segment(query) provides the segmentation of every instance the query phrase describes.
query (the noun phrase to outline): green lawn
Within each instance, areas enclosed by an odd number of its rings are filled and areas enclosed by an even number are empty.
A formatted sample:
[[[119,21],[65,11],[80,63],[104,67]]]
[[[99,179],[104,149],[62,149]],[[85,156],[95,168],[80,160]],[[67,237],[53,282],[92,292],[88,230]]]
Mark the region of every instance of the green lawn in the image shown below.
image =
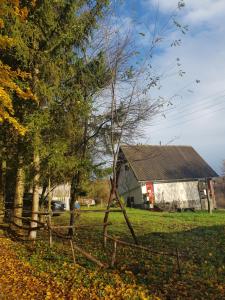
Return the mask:
[[[129,247],[118,246],[115,270],[100,270],[92,263],[88,261],[78,253],[76,253],[77,261],[84,271],[77,274],[72,280],[80,280],[91,286],[96,282],[100,281],[115,288],[117,284],[113,278],[114,274],[119,274],[123,282],[140,287],[151,295],[155,295],[163,299],[225,299],[225,211],[214,212],[211,216],[205,212],[166,213],[152,212],[135,209],[126,209],[140,244],[149,247],[154,251],[147,252]],[[72,266],[72,259],[71,250],[67,241],[63,242],[54,236],[54,246],[51,250],[42,242],[34,248],[28,246],[22,255],[27,259],[39,270],[56,273],[60,280],[67,280],[71,276],[68,265]],[[82,225],[90,224],[90,228],[78,228],[74,237],[75,243],[91,253],[104,262],[110,261],[113,245],[108,240],[106,252],[102,248],[102,228],[92,226],[103,222],[103,213],[82,213],[76,223]],[[110,213],[109,220],[113,224],[108,228],[108,233],[125,241],[132,242],[132,238],[124,220],[123,213]],[[69,214],[65,214],[52,219],[54,224],[64,224],[68,222]],[[176,248],[180,256],[180,274],[176,257],[158,254],[154,252],[176,253]],[[63,263],[67,265],[67,273],[62,267]],[[103,298],[104,292],[98,296]],[[132,300],[132,296],[126,298]],[[61,233],[67,232],[63,229]],[[90,279],[91,275],[94,279]]]

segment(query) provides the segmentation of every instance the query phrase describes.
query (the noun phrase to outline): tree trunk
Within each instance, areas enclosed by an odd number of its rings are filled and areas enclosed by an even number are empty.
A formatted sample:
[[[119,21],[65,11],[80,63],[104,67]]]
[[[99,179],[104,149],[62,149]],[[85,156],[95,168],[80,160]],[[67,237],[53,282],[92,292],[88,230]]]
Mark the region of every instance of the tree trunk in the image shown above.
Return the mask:
[[[6,167],[6,161],[5,161],[2,159],[0,159],[0,214],[1,212],[0,218],[0,222],[3,222],[5,210],[5,185]]]
[[[78,200],[78,194],[81,185],[82,177],[82,171],[80,170],[74,174],[71,185],[70,202],[70,211],[73,212],[70,216],[70,226],[73,226],[75,222],[75,218],[74,209],[75,201]],[[80,158],[81,160],[85,159],[86,155],[88,141],[87,134],[88,124],[88,120],[89,119],[85,118],[84,125],[83,137],[82,144],[80,150]],[[69,235],[73,236],[74,232],[74,231],[73,227],[70,227],[68,233]]]
[[[20,226],[22,226],[22,220],[17,218],[23,217],[22,216],[23,206],[24,184],[25,182],[25,175],[23,165],[23,158],[19,153],[18,158],[18,162],[16,177],[15,195],[14,198],[13,217],[13,219],[12,217],[14,223]]]
[[[74,208],[75,202],[78,198],[78,189],[80,185],[80,172],[78,171],[73,177],[71,185],[70,202],[70,213],[71,211],[70,217],[70,221],[69,225],[72,226],[74,225],[75,221],[75,214],[71,212],[74,212]],[[69,228],[68,234],[71,236],[73,236],[74,232],[74,230],[73,228]]]
[[[42,192],[40,198],[40,204],[42,207],[46,199],[44,198],[46,198],[45,194],[48,187],[48,184],[46,183],[44,183],[42,188]]]
[[[33,188],[32,208],[32,217],[31,215],[32,220],[38,220],[38,213],[37,213],[39,210],[39,188],[40,170],[40,160],[39,151],[37,145],[35,145],[36,147],[36,149],[34,149],[33,163],[34,167],[34,171]],[[30,233],[29,237],[31,240],[35,240],[37,235],[37,231],[35,230],[31,230]],[[30,223],[31,229],[37,227],[37,223],[31,221],[31,225]]]

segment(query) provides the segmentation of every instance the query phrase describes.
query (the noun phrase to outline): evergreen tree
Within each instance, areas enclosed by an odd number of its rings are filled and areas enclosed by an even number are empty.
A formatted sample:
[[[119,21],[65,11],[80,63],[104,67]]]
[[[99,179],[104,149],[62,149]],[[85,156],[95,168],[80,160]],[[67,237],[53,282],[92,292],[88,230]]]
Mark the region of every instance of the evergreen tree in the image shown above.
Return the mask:
[[[14,48],[3,59],[18,68],[22,67],[31,74],[30,87],[38,99],[37,103],[21,103],[17,101],[17,96],[13,98],[15,105],[15,114],[22,124],[28,128],[28,133],[22,142],[23,146],[33,153],[32,171],[33,175],[33,220],[37,219],[37,213],[39,202],[39,196],[40,174],[51,174],[55,171],[62,174],[61,178],[70,175],[80,164],[76,156],[81,157],[77,148],[84,135],[82,126],[90,108],[89,94],[83,94],[93,78],[96,67],[102,59],[99,55],[95,62],[87,64],[81,55],[84,46],[89,36],[97,24],[98,19],[104,11],[107,1],[75,1],[63,0],[54,2],[45,0],[46,1],[33,1],[33,5],[29,5],[29,1],[21,1],[21,5],[28,8],[29,12],[26,22],[21,23],[15,18],[9,19],[4,29],[9,32],[17,42]],[[23,167],[31,163],[23,159]],[[31,239],[36,237],[35,231],[31,231]],[[21,144],[21,138],[17,138],[17,145]],[[36,227],[36,223],[32,223],[32,227]],[[96,83],[89,86],[94,87]],[[69,137],[68,142],[65,137]]]

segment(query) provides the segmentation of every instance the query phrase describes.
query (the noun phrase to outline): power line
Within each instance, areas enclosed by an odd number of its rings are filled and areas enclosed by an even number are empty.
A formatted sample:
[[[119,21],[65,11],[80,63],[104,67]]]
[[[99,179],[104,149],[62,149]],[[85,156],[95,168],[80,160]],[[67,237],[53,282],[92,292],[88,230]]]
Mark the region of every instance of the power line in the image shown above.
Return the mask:
[[[221,97],[225,96],[224,94],[225,90],[221,90],[223,91],[218,92],[206,97],[202,98],[196,103],[194,104],[197,105],[197,106],[202,104],[203,103],[207,103],[217,99]],[[172,108],[170,108],[164,111],[164,113],[167,112],[173,111],[172,112],[178,107],[176,106]],[[190,107],[190,103],[187,103],[182,105],[182,108]],[[221,94],[222,92],[223,94],[219,96],[218,94]],[[218,96],[215,98],[214,98],[217,94]],[[209,101],[204,101],[208,99],[209,99]],[[170,100],[172,98],[171,96]]]
[[[195,106],[201,105],[203,103],[209,103],[224,96],[225,96],[225,90],[222,91],[203,98],[200,98],[200,100],[196,100],[194,104],[195,104]],[[184,103],[182,106],[182,108],[190,107],[190,102],[188,103]]]
[[[152,132],[158,132],[159,130],[163,130],[168,129],[182,125],[195,120],[198,118],[199,118],[199,116],[195,116],[197,117],[193,118],[183,121],[185,122],[181,122],[171,125],[173,126],[159,128]],[[214,111],[211,111],[207,113],[203,114],[202,115],[202,116],[209,115],[211,114],[207,114],[210,113],[215,113],[219,111],[223,111],[225,108],[225,107],[218,109]]]
[[[211,103],[212,101],[216,101],[215,100],[225,96],[225,94],[219,96],[213,99],[211,98],[214,96],[219,94],[223,92],[225,92],[225,90],[223,90],[221,91],[216,93],[209,96],[203,98],[198,101],[195,105],[196,106],[202,105],[202,103],[205,104]],[[168,112],[173,116],[174,115],[173,112],[175,112],[175,116],[178,115],[180,115],[180,112],[185,112],[186,109],[184,109],[179,112],[175,111],[177,110],[175,109],[180,107],[175,107],[162,111],[163,115],[164,114]],[[188,102],[187,104],[182,106],[182,108],[187,108],[185,107],[189,108],[190,106],[190,105]],[[157,126],[157,124],[152,124],[154,125],[149,125],[152,126]],[[208,99],[209,99],[210,97],[210,101],[204,101]],[[202,111],[202,106],[201,109]],[[161,125],[160,123],[159,125]],[[171,113],[170,112],[171,110]]]
[[[185,118],[185,117],[193,114],[197,112],[199,112],[213,108],[217,106],[225,104],[225,98],[223,98],[221,102],[220,100],[219,102],[204,106],[200,107],[197,109],[189,111],[184,111],[186,110],[181,111],[181,113],[178,112],[174,115],[171,116],[173,117],[172,119],[166,118],[166,119],[171,121],[172,120],[176,119]],[[158,126],[162,125],[161,123],[157,123],[153,125],[151,126]],[[220,98],[220,97],[216,98],[213,100]],[[224,94],[223,97],[225,96]]]

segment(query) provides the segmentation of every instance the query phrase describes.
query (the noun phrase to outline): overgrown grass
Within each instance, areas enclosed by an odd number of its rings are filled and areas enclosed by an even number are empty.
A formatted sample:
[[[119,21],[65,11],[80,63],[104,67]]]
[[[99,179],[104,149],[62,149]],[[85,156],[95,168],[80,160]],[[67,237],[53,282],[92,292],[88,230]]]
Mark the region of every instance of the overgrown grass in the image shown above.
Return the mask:
[[[113,275],[118,274],[124,283],[133,284],[147,290],[152,295],[156,295],[163,299],[225,299],[225,211],[214,212],[211,216],[205,212],[166,213],[152,212],[135,209],[126,209],[140,244],[150,247],[153,251],[148,252],[126,247],[118,246],[116,265],[114,271],[110,270],[99,270],[93,263],[89,262],[78,253],[76,253],[77,263],[82,266],[82,272],[77,265],[76,272],[72,264],[71,250],[68,242],[53,237],[54,246],[51,250],[48,246],[46,239],[34,247],[26,247],[21,256],[29,261],[38,270],[52,273],[60,280],[69,281],[74,280],[75,285],[82,281],[88,286],[93,286],[93,281],[102,282],[103,286],[109,285],[115,288],[117,284]],[[105,251],[102,247],[102,227],[94,227],[95,224],[102,224],[104,213],[82,213],[76,221],[78,225],[90,225],[90,228],[78,228],[73,239],[75,243],[105,262],[109,262],[112,252],[112,244],[109,240]],[[110,213],[109,220],[112,224],[108,229],[109,234],[116,236],[125,241],[132,242],[132,238],[126,224],[122,213]],[[69,213],[53,218],[53,224],[68,224]],[[176,257],[152,253],[155,252],[176,253],[177,248],[181,257],[179,258],[180,270],[179,269]],[[60,233],[66,233],[65,228]]]

